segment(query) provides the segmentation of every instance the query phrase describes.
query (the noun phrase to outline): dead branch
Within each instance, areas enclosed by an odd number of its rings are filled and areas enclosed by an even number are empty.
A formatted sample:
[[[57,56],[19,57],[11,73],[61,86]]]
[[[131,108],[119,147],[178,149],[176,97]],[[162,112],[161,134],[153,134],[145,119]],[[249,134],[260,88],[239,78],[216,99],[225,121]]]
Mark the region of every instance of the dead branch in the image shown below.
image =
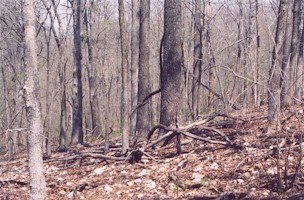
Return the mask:
[[[187,132],[181,131],[180,133],[186,136],[194,139],[199,140],[210,143],[214,144],[218,144],[227,145],[227,142],[220,141],[214,140],[209,139],[198,136],[189,132]]]
[[[161,92],[161,88],[149,94],[144,98],[140,104],[139,104],[132,110],[131,115],[133,115],[136,110],[148,103],[148,100],[153,96]]]
[[[81,159],[86,158],[94,158],[108,160],[120,161],[124,161],[126,159],[123,157],[119,157],[109,156],[101,154],[93,153],[83,153],[79,154],[73,155],[63,158],[62,158],[58,160],[64,161],[76,159],[81,158]]]

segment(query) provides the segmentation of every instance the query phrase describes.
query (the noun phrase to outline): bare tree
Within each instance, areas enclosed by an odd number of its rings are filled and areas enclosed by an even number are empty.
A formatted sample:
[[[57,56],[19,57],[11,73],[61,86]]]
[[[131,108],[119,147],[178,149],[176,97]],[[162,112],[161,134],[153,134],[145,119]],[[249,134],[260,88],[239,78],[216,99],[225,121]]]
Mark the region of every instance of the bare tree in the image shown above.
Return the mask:
[[[137,97],[138,91],[138,68],[139,62],[138,64],[139,54],[139,14],[139,1],[141,0],[132,0],[132,20],[131,24],[132,28],[131,33],[131,81],[131,106],[132,110],[136,108],[137,104],[137,100],[138,96]],[[136,123],[137,117],[137,112],[133,112],[131,115],[131,134],[135,134]]]
[[[83,121],[82,117],[83,113],[82,98],[82,79],[81,81],[82,73],[82,66],[81,62],[82,58],[81,47],[81,0],[74,0],[73,3],[73,21],[74,43],[74,65],[75,63],[73,74],[73,118],[72,131],[71,144],[83,143]]]
[[[303,69],[302,67],[298,65],[299,47],[300,36],[301,30],[300,32],[301,20],[301,14],[302,1],[300,0],[294,0],[293,7],[293,21],[292,34],[292,38],[290,50],[290,67],[294,69],[294,73],[295,87],[294,94],[293,94],[296,99],[299,100],[301,99],[303,83],[302,84]],[[295,101],[296,104],[299,101]]]
[[[46,185],[44,173],[43,160],[43,151],[42,147],[43,139],[43,128],[42,124],[40,107],[39,96],[39,83],[37,78],[38,72],[38,63],[36,42],[36,34],[35,25],[36,19],[35,15],[34,0],[24,0],[23,9],[24,31],[24,41],[25,46],[24,50],[25,58],[25,78],[24,93],[26,105],[26,109],[28,124],[28,150],[29,162],[30,184],[30,199],[34,200],[41,199],[46,199]]]
[[[129,147],[129,143],[130,123],[130,116],[129,118],[130,111],[129,84],[129,72],[128,55],[127,34],[124,13],[124,1],[122,0],[118,0],[119,6],[119,22],[120,30],[121,50],[121,54],[122,58],[121,65],[122,87],[121,100],[121,120],[122,142],[122,154],[126,153],[126,152]]]
[[[93,45],[91,41],[91,25],[90,21],[91,17],[89,14],[90,12],[92,15],[92,6],[94,5],[93,1],[88,1],[85,8],[84,15],[84,20],[86,35],[86,40],[88,55],[88,67],[87,67],[89,83],[89,97],[91,116],[92,125],[91,129],[93,130],[93,135],[97,136],[101,134],[101,118],[100,113],[99,104],[97,96],[98,88],[96,82],[96,71],[94,62],[93,57]]]
[[[180,116],[182,97],[181,89],[182,79],[181,72],[183,63],[182,42],[181,10],[181,1],[169,0],[165,0],[164,15],[164,31],[163,46],[163,65],[161,71],[161,110],[160,123],[167,126],[176,126]]]
[[[140,0],[140,24],[139,37],[139,61],[138,84],[138,102],[143,102],[144,98],[151,93],[150,73],[149,71],[150,66],[149,62],[150,58],[149,53],[150,55],[149,44],[149,29],[150,7],[150,0]],[[148,103],[138,109],[137,112],[136,133],[143,138],[148,133],[151,126],[151,105],[152,104]]]
[[[279,113],[281,108],[280,101],[280,96],[281,92],[280,81],[282,67],[283,53],[283,47],[287,22],[289,5],[290,1],[288,0],[280,0],[279,10],[278,15],[276,31],[275,40],[275,44],[272,55],[272,64],[269,73],[269,78],[268,101],[268,119],[270,123],[270,130],[277,127],[279,118]]]
[[[203,58],[202,43],[202,39],[203,27],[202,23],[203,17],[202,0],[195,0],[194,22],[194,49],[193,72],[194,76],[192,86],[192,118],[195,120],[199,114],[200,108],[200,98],[201,100],[200,93],[199,82],[201,81],[202,71]]]

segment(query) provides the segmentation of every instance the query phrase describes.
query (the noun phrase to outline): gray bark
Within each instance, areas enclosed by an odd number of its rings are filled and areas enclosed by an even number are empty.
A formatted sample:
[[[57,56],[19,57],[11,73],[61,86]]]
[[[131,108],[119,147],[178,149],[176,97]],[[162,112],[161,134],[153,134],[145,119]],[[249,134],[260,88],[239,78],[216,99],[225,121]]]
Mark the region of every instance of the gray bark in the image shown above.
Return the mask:
[[[36,23],[35,15],[34,0],[24,0],[23,9],[24,31],[24,42],[25,46],[24,50],[25,58],[25,77],[24,94],[26,105],[26,111],[28,124],[27,128],[28,144],[29,168],[30,180],[30,199],[35,200],[46,199],[46,183],[44,174],[43,159],[43,151],[42,147],[43,141],[43,130],[40,107],[39,98],[39,83],[37,78],[38,72],[38,65],[36,41],[35,21]]]
[[[138,83],[138,102],[142,102],[147,95],[151,93],[150,72],[149,73],[150,67],[149,62],[150,58],[149,53],[150,53],[149,46],[149,29],[150,7],[150,0],[140,0],[140,29],[139,33],[140,37],[139,38],[139,60]],[[137,115],[136,132],[139,137],[145,137],[148,133],[151,127],[151,105],[152,104],[148,103],[143,106],[137,109]]]
[[[268,119],[271,125],[275,125],[279,119],[279,113],[281,108],[280,99],[281,90],[280,83],[281,72],[282,68],[284,41],[288,15],[289,4],[290,0],[281,0],[280,2],[277,23],[275,39],[275,44],[272,55],[272,64],[269,72],[268,93]]]
[[[122,154],[126,153],[126,152],[129,147],[129,143],[130,123],[130,116],[129,118],[130,110],[130,100],[129,96],[130,92],[129,81],[129,70],[128,55],[127,34],[125,21],[124,16],[124,1],[122,0],[118,0],[119,6],[119,23],[120,29],[121,51],[122,56],[121,67],[122,84],[121,103],[121,120],[122,142]]]
[[[199,114],[200,108],[200,94],[199,81],[201,81],[202,69],[203,60],[202,43],[202,37],[203,27],[202,22],[203,18],[202,14],[201,14],[203,10],[202,5],[202,0],[195,0],[194,24],[194,52],[193,69],[193,73],[196,78],[193,78],[192,87],[192,116],[193,120],[196,120]],[[197,78],[198,80],[195,79]]]
[[[139,54],[139,0],[132,0],[132,20],[131,24],[132,28],[131,33],[131,106],[131,110],[135,109],[137,105],[138,83],[138,68],[139,62],[138,64]],[[137,112],[133,112],[131,116],[131,132],[134,136],[135,134]]]
[[[99,104],[97,96],[98,88],[96,84],[96,71],[93,58],[93,45],[91,41],[91,35],[89,19],[88,13],[90,8],[87,4],[85,11],[84,19],[85,23],[86,33],[86,39],[88,55],[88,69],[87,67],[89,82],[89,92],[90,108],[92,125],[91,129],[93,130],[93,135],[96,137],[100,135],[101,133],[101,118],[100,113]]]

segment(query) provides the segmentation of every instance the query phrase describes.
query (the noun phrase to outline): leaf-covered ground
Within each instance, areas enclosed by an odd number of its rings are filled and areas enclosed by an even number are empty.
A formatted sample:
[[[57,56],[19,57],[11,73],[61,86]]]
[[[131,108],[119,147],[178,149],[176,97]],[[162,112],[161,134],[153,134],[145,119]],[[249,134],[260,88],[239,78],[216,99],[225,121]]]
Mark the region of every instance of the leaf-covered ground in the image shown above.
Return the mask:
[[[254,110],[244,110],[230,113],[231,118],[219,117],[208,124],[227,136],[235,144],[228,146],[197,141],[187,138],[182,138],[182,155],[175,156],[176,149],[174,143],[162,148],[148,149],[140,162],[132,165],[127,161],[116,161],[87,156],[81,159],[76,156],[82,153],[93,154],[103,153],[101,144],[96,144],[89,147],[77,146],[64,153],[53,153],[51,157],[45,160],[45,170],[46,174],[48,199],[84,199],[88,200],[101,199],[300,199],[304,184],[303,166],[300,164],[302,156],[301,150],[303,125],[303,111],[301,107],[294,107],[285,110],[282,115],[282,130],[267,134],[267,126],[266,109]],[[29,193],[27,161],[27,156],[25,152],[20,152],[14,161],[7,161],[6,155],[0,159],[0,199],[27,199]],[[197,127],[198,135],[216,140],[222,140],[221,136],[198,131],[201,129]],[[114,156],[120,149],[115,147],[108,155]]]

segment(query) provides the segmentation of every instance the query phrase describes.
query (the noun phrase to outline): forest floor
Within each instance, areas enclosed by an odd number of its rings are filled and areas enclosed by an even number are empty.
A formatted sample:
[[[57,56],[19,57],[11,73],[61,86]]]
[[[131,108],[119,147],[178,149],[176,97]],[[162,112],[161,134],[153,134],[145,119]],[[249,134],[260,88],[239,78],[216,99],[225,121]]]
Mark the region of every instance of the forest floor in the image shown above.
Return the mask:
[[[282,116],[282,130],[271,133],[267,132],[267,111],[265,107],[258,110],[243,110],[230,113],[231,118],[219,117],[208,123],[225,134],[235,145],[230,146],[200,141],[182,137],[182,155],[175,155],[176,148],[173,142],[167,146],[147,150],[139,163],[131,164],[127,161],[117,161],[87,156],[82,158],[76,155],[93,153],[95,155],[101,152],[102,144],[94,144],[89,147],[77,146],[64,153],[54,152],[50,158],[44,160],[47,184],[48,199],[84,199],[88,200],[101,199],[192,199],[204,199],[208,200],[215,199],[299,199],[303,196],[304,176],[304,168],[301,164],[302,156],[302,136],[304,123],[303,108],[299,106],[283,110]],[[0,159],[0,199],[28,199],[29,189],[28,178],[27,154],[23,152],[18,154],[16,159],[12,161],[7,161],[5,156]],[[207,137],[220,141],[221,137],[209,134]],[[120,148],[113,148],[108,155],[113,155],[118,152]],[[204,137],[204,132],[199,132],[200,136]]]

